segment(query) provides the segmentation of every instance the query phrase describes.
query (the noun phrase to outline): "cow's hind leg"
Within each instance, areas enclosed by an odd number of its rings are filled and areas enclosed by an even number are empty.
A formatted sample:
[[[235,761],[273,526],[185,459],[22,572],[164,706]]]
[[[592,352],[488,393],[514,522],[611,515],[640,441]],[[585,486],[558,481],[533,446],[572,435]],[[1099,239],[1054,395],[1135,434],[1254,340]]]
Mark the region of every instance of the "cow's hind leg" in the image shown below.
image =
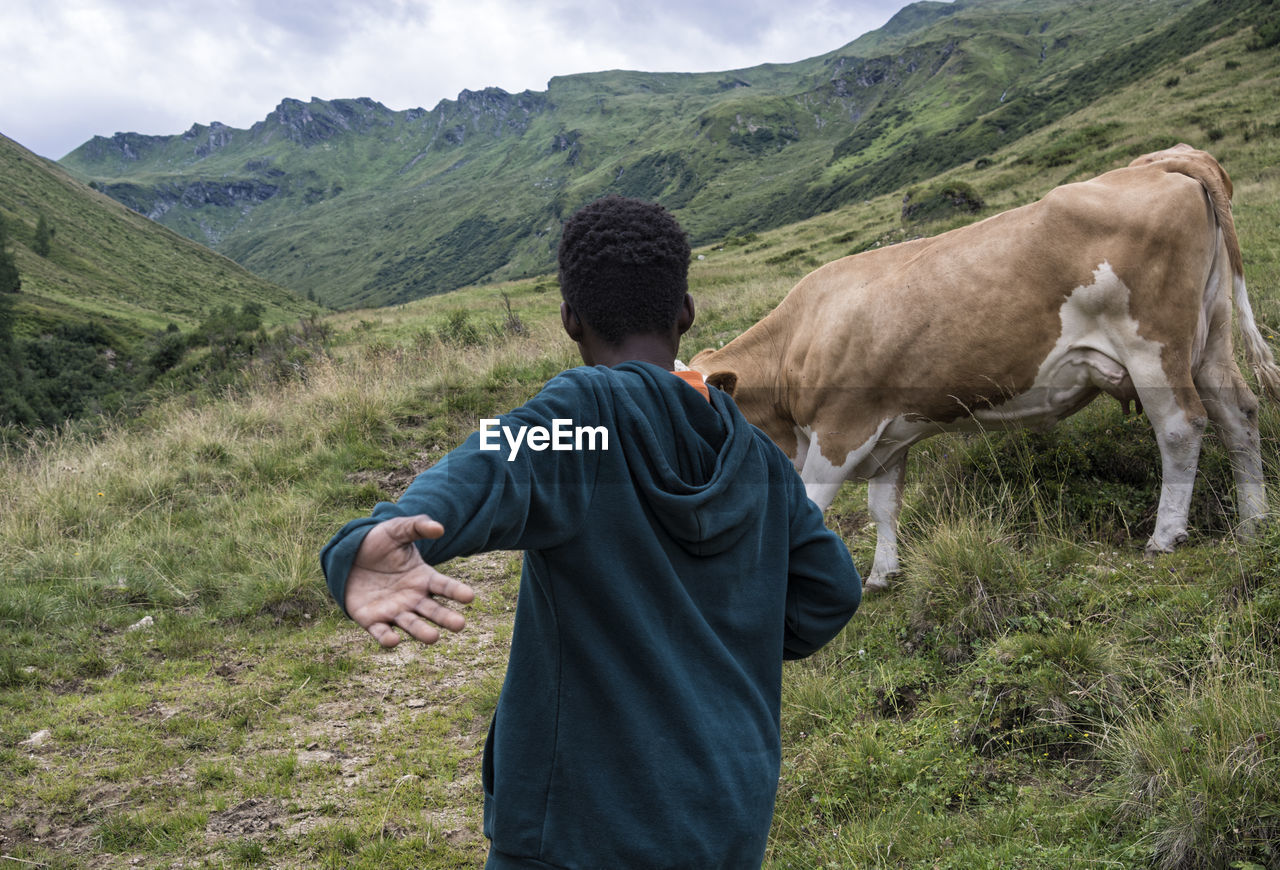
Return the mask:
[[[1257,419],[1258,399],[1248,387],[1234,362],[1220,360],[1206,364],[1196,376],[1196,384],[1201,399],[1212,421],[1220,432],[1231,458],[1236,491],[1236,508],[1241,535],[1251,536],[1268,510],[1260,448],[1260,438]]]
[[[1145,547],[1147,554],[1171,552],[1176,545],[1186,540],[1189,509],[1203,435],[1207,422],[1205,407],[1199,399],[1188,374],[1187,383],[1183,386],[1169,385],[1138,387],[1137,391],[1144,410],[1152,424],[1162,458],[1162,479],[1156,526]]]

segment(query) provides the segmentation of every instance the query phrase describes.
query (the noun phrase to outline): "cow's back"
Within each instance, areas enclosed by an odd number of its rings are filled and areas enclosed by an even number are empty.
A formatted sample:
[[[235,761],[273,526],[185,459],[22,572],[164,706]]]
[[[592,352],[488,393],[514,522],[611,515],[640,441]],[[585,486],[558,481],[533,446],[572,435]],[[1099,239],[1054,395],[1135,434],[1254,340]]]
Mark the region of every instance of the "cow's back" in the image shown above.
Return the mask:
[[[1075,289],[1093,284],[1095,270],[1107,263],[1130,292],[1120,303],[1157,333],[1182,334],[1194,329],[1199,307],[1189,295],[1203,286],[1205,253],[1214,243],[1205,197],[1195,180],[1147,167],[1120,169],[1089,181],[1060,187],[1040,201],[934,237],[840,259],[805,277],[780,308],[796,321],[785,365],[796,387],[794,417],[803,424],[824,408],[827,415],[878,420],[902,414],[947,422],[1026,391],[1062,332],[1060,309]],[[1183,299],[1169,299],[1170,287],[1185,286]]]

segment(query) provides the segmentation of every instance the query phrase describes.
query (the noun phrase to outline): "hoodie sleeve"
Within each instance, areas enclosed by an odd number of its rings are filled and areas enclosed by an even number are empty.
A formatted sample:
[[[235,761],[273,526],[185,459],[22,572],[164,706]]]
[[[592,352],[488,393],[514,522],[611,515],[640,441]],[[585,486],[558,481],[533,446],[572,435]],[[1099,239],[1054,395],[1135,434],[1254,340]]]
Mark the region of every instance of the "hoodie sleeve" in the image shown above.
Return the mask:
[[[791,545],[784,631],[784,659],[793,660],[809,656],[835,637],[857,610],[861,599],[862,583],[848,550],[838,535],[825,526],[821,511],[808,497],[798,475],[790,467],[791,515],[790,535]]]
[[[416,543],[426,562],[437,565],[455,557],[488,550],[540,549],[555,546],[572,538],[585,521],[601,449],[617,449],[590,379],[571,371],[556,377],[525,405],[492,421],[482,421],[482,428],[413,481],[396,503],[378,502],[370,516],[347,522],[322,551],[321,560],[329,590],[339,604],[344,603],[347,576],[365,536],[375,524],[396,517],[424,514],[440,522],[446,530],[443,537]],[[535,427],[545,429],[553,439],[537,449],[526,440]],[[572,442],[577,427],[590,427],[596,431],[576,449],[561,449]],[[522,426],[526,438],[515,448],[504,435],[503,426],[514,435]]]

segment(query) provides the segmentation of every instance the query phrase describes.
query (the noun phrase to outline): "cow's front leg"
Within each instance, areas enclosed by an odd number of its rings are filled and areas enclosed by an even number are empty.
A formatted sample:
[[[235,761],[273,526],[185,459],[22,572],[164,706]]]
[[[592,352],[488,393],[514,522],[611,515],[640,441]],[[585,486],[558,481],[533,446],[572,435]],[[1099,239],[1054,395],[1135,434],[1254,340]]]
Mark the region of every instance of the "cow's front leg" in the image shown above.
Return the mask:
[[[880,473],[870,479],[868,495],[869,509],[877,529],[877,549],[871,573],[864,581],[864,589],[882,589],[888,586],[888,577],[898,571],[896,526],[901,500],[902,485],[905,473],[906,452],[905,447],[897,457],[881,467]],[[860,446],[847,454],[841,465],[836,466],[823,455],[818,435],[810,433],[801,473],[808,497],[824,512],[830,506],[844,481],[868,456],[875,446],[888,423],[887,419],[880,423],[872,436]]]
[[[884,589],[888,587],[890,577],[899,573],[897,526],[901,507],[906,465],[906,451],[903,451],[896,459],[868,481],[868,508],[876,529],[877,534],[875,555],[871,573],[864,581],[864,589]]]

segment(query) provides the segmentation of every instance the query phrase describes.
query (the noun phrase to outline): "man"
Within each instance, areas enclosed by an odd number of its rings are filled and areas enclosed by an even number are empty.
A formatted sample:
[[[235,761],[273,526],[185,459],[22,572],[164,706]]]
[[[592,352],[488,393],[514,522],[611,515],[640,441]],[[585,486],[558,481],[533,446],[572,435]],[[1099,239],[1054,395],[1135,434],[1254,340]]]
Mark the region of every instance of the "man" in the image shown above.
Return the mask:
[[[586,206],[567,222],[559,251],[563,327],[578,346],[585,366],[562,372],[528,403],[480,431],[417,478],[397,504],[379,503],[371,517],[348,523],[321,554],[330,590],[352,618],[387,647],[399,642],[398,628],[426,644],[463,627],[465,618],[431,596],[469,603],[474,592],[431,567],[456,556],[491,549],[526,550],[507,675],[485,749],[483,770],[488,868],[758,868],[770,826],[780,764],[780,695],[782,660],[809,655],[837,634],[859,605],[862,584],[843,543],[827,529],[785,454],[744,419],[731,399],[690,372],[672,373],[680,337],[693,324],[694,304],[687,292],[688,239],[662,207],[614,196]],[[539,433],[589,432],[589,439],[557,440]]]

